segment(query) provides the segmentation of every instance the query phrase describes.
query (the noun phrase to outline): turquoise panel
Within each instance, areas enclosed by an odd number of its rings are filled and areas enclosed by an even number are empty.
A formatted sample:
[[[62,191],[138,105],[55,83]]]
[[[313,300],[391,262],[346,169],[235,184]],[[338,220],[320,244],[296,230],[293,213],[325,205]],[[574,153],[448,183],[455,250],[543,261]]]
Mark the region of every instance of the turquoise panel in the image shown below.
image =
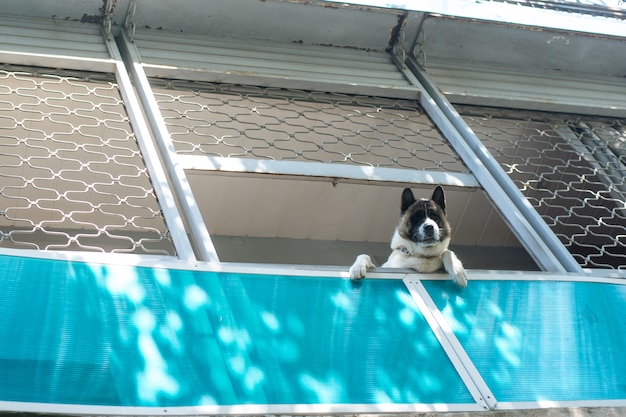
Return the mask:
[[[254,404],[288,404],[475,403],[413,302],[401,280],[365,280],[359,283],[331,278],[246,275],[117,266],[0,256],[0,306],[0,400],[94,405],[171,407],[176,406]]]
[[[613,284],[539,281],[472,281],[464,291],[444,281],[424,281],[425,286],[438,307],[453,327],[454,332],[499,402],[532,401],[604,400],[626,399],[626,309],[626,286]]]

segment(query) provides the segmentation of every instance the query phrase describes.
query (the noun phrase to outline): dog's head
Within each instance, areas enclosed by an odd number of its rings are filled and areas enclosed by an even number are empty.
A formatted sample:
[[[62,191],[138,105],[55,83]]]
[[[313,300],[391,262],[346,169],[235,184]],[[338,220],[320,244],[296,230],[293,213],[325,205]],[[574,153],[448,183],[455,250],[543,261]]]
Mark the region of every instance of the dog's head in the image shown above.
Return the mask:
[[[401,200],[401,211],[400,220],[398,226],[398,233],[405,239],[409,240],[422,247],[434,246],[449,238],[451,233],[450,227],[446,218],[445,211],[445,199],[444,192],[441,186],[437,186],[433,193],[431,199],[424,199],[416,200],[412,192],[409,188],[404,189]]]

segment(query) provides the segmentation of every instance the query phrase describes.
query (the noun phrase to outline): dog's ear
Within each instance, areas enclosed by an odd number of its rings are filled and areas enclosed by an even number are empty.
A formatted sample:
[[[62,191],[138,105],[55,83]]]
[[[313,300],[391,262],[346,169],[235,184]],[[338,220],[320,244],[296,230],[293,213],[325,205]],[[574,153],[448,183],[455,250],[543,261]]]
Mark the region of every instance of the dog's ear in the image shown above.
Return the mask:
[[[445,197],[443,189],[441,186],[437,186],[433,193],[433,194],[431,198],[435,203],[439,205],[444,212],[445,214]]]
[[[401,213],[403,213],[416,201],[414,196],[410,188],[405,188],[403,191],[401,201]]]

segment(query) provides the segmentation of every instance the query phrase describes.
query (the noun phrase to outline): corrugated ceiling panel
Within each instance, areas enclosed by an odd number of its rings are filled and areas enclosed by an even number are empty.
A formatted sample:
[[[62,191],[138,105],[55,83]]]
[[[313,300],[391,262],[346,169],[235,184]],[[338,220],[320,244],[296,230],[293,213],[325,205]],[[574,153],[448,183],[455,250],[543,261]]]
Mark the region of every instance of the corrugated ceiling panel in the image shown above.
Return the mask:
[[[545,28],[537,30],[525,27],[442,17],[429,15],[424,21],[422,28],[424,34],[417,49],[419,62],[450,100],[455,103],[497,106],[622,117],[626,108],[626,87],[623,81],[623,75],[626,70],[624,56],[625,47],[624,39],[605,36],[594,36]]]
[[[430,65],[425,69],[452,103],[494,106],[502,106],[527,109],[566,112],[617,117],[622,117],[626,109],[626,86],[617,79],[600,79],[568,78],[554,74],[549,76],[527,73],[522,73],[499,69],[464,66],[460,67],[456,66]]]
[[[275,42],[297,42],[310,45],[328,45],[368,50],[384,51],[393,44],[394,29],[402,25],[407,14],[405,10],[369,7],[336,2],[291,0],[185,0],[172,7],[172,0],[136,0],[136,13],[133,19],[137,28],[157,28],[174,33],[201,34],[210,37],[225,37],[267,40]],[[114,18],[119,26],[124,26],[126,8],[123,4],[122,0],[118,0]]]
[[[148,76],[171,78],[187,78],[196,80],[241,83],[252,83],[275,87],[290,87],[348,93],[369,94],[384,94],[385,89],[393,91],[394,96],[417,97],[419,90],[407,81],[392,60],[391,55],[387,53],[326,46],[314,46],[295,43],[279,43],[255,40],[242,40],[201,36],[143,29],[136,31],[133,38]]]
[[[114,64],[111,58],[104,41],[100,25],[71,22],[60,19],[38,19],[1,17],[0,22],[0,61],[7,63],[21,65],[34,65],[41,66],[44,61],[49,67],[61,67],[69,69],[111,72],[114,68]]]

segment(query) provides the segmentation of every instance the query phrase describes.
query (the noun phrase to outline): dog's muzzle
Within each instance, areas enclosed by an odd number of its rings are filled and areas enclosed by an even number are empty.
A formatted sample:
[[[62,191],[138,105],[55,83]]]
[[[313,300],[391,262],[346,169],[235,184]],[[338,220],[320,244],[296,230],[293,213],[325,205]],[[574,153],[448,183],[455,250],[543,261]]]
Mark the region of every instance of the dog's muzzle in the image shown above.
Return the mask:
[[[425,223],[416,228],[413,234],[412,239],[414,242],[425,245],[433,245],[438,243],[439,237],[439,230],[437,226],[433,224],[429,223]]]
[[[435,230],[434,226],[429,224],[425,224],[423,227],[423,237],[426,239],[434,239],[435,237]]]

